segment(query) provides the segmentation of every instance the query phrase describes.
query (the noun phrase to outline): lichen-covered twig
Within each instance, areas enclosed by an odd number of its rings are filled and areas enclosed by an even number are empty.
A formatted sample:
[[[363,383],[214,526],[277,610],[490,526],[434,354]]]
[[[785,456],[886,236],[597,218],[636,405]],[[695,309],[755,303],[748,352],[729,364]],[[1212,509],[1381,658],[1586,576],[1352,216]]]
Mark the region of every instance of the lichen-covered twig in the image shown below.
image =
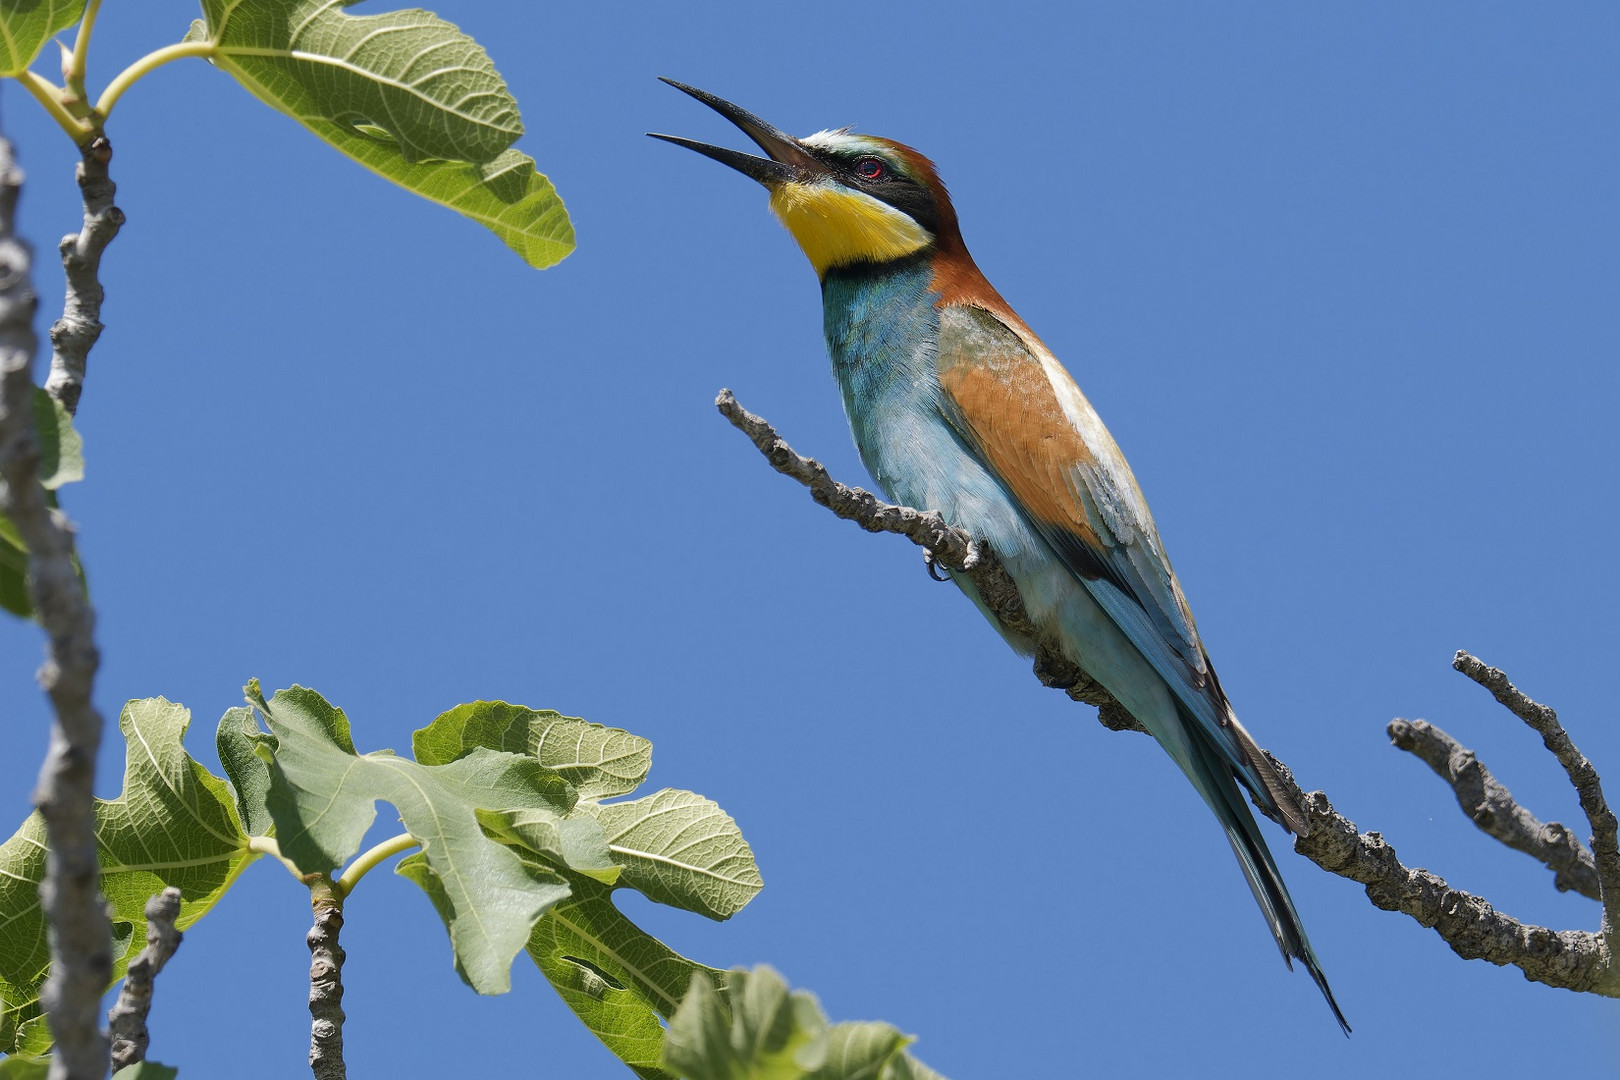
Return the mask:
[[[1362,884],[1373,904],[1383,910],[1398,911],[1433,929],[1460,957],[1520,968],[1527,979],[1554,987],[1620,997],[1603,935],[1585,931],[1558,931],[1523,923],[1498,911],[1484,898],[1450,887],[1445,880],[1427,870],[1405,867],[1379,832],[1360,833],[1354,824],[1338,813],[1322,791],[1301,795],[1311,828],[1308,836],[1295,839],[1295,849],[1324,869]]]
[[[89,352],[104,329],[99,317],[105,293],[99,280],[99,267],[104,249],[118,233],[126,217],[114,203],[116,188],[107,169],[113,153],[105,135],[98,135],[82,148],[76,175],[83,199],[83,225],[79,232],[65,236],[59,246],[66,279],[66,292],[63,313],[50,330],[53,349],[50,372],[44,388],[71,413],[76,413],[81,396]]]
[[[1330,872],[1363,884],[1371,901],[1381,909],[1402,912],[1437,932],[1459,956],[1519,968],[1528,979],[1561,988],[1620,998],[1620,984],[1605,933],[1554,930],[1526,924],[1496,911],[1486,900],[1452,887],[1429,871],[1405,867],[1379,832],[1363,833],[1335,809],[1323,792],[1302,793],[1285,765],[1271,757],[1289,793],[1305,810],[1311,826],[1308,836],[1295,838],[1295,849]],[[884,503],[868,492],[836,483],[819,463],[795,453],[765,420],[744,410],[729,391],[721,391],[716,403],[722,413],[751,439],[775,469],[809,487],[814,500],[868,530],[904,534],[930,552],[933,561],[970,580],[1015,633],[1036,641],[1036,674],[1044,684],[1067,688],[1072,698],[1100,706],[1100,720],[1115,730],[1141,730],[1132,717],[1030,623],[1016,585],[989,548],[933,514]],[[1599,839],[1594,842],[1599,879],[1604,880],[1605,851],[1615,851],[1615,820],[1602,802],[1595,771],[1575,750],[1549,710],[1526,700],[1499,673],[1479,665],[1481,682],[1539,731],[1571,775]],[[1604,888],[1604,896],[1620,896],[1620,889]],[[1457,665],[1467,673],[1461,652]]]
[[[341,978],[345,954],[339,943],[339,934],[343,925],[342,898],[329,878],[322,874],[309,878],[314,922],[305,939],[311,953],[309,1008],[312,1019],[309,1061],[315,1080],[346,1080],[346,1067],[343,1056],[343,1026],[345,1014],[342,1008],[343,988]]]
[[[112,1043],[111,1053],[112,1069],[116,1071],[145,1059],[150,1037],[146,1022],[151,1007],[154,980],[180,945],[183,935],[174,926],[181,907],[181,891],[171,885],[149,899],[145,907],[147,923],[145,948],[130,964],[117,1001],[108,1014]]]
[[[1591,846],[1604,910],[1603,926],[1606,936],[1620,931],[1620,827],[1603,794],[1599,775],[1589,760],[1581,754],[1559,722],[1555,711],[1528,698],[1511,683],[1503,672],[1487,665],[1465,651],[1459,651],[1453,661],[1454,668],[1492,693],[1495,698],[1539,734],[1544,744],[1564,769],[1576,791],[1580,804],[1592,830]]]
[[[71,527],[49,504],[39,482],[40,455],[32,414],[32,363],[38,344],[32,321],[38,305],[31,281],[29,248],[15,234],[15,210],[22,179],[9,143],[0,138],[0,476],[5,481],[0,507],[10,518],[29,553],[29,593],[36,617],[49,638],[39,680],[54,706],[55,721],[34,799],[45,821],[48,849],[41,901],[49,923],[52,967],[40,997],[58,1048],[51,1066],[52,1079],[97,1080],[106,1074],[109,1047],[100,1026],[100,998],[110,980],[112,963],[109,922],[99,890],[93,795],[94,772],[103,724],[90,698],[99,659],[93,636],[94,615],[75,570]]]
[[[868,491],[837,483],[819,462],[796,453],[764,419],[744,409],[729,390],[722,390],[715,401],[720,412],[752,441],[774,469],[806,486],[815,502],[870,532],[887,532],[905,536],[924,549],[930,570],[936,565],[967,578],[1007,630],[1033,644],[1036,675],[1044,685],[1065,690],[1072,699],[1099,707],[1099,719],[1112,730],[1146,730],[1112,696],[1063,654],[1057,643],[1032,623],[1016,585],[992,550],[960,529],[946,524],[940,515],[884,502]]]
[[[1421,759],[1450,786],[1464,812],[1483,831],[1509,847],[1534,857],[1554,872],[1554,885],[1561,891],[1576,891],[1594,900],[1602,899],[1594,859],[1568,828],[1556,822],[1543,823],[1519,803],[1475,755],[1440,728],[1422,720],[1395,719],[1386,728],[1394,746]]]

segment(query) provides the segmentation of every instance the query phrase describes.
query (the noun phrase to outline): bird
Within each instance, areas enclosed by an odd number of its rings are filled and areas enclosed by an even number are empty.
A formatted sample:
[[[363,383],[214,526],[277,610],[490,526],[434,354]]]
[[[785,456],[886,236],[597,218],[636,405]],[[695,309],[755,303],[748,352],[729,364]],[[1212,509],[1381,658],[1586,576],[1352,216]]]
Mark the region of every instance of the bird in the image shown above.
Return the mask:
[[[1141,490],[1121,450],[1070,374],[985,277],[965,247],[954,206],[933,162],[908,145],[843,128],[795,138],[730,102],[698,88],[663,78],[734,124],[765,153],[764,157],[669,134],[647,133],[729,166],[767,188],[770,208],[807,256],[821,283],[825,340],[859,456],[878,485],[896,502],[938,514],[993,549],[1018,587],[1031,620],[1130,712],[1171,757],[1218,820],[1288,967],[1298,959],[1313,978],[1345,1035],[1350,1031],[1244,793],[1270,818],[1301,837],[1309,832],[1308,818],[1237,715],[1221,687]],[[1030,655],[1035,643],[1000,624],[965,573],[950,575],[1015,649]]]

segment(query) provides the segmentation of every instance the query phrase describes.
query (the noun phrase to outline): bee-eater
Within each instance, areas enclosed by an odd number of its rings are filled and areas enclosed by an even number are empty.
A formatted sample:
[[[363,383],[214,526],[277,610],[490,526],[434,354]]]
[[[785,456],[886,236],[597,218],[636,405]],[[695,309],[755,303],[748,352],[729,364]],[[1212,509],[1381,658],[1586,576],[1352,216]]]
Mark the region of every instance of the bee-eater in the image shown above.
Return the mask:
[[[722,98],[664,79],[729,119],[769,156],[761,157],[669,135],[654,135],[730,166],[768,188],[771,208],[806,253],[822,284],[825,339],[861,460],[894,501],[934,512],[992,547],[1018,585],[1031,619],[1139,720],[1182,770],[1219,821],[1286,962],[1302,960],[1345,1032],[1349,1031],[1306,936],[1300,917],[1244,797],[1245,788],[1268,816],[1301,836],[1309,826],[1265,755],[1237,719],[1209,659],[1140,489],[1121,451],[1073,379],[983,275],[963,244],[955,211],[933,164],[919,152],[893,141],[836,129],[796,139]],[[966,575],[952,574],[958,586],[996,623]],[[1028,655],[1034,644],[996,625],[1013,647]]]

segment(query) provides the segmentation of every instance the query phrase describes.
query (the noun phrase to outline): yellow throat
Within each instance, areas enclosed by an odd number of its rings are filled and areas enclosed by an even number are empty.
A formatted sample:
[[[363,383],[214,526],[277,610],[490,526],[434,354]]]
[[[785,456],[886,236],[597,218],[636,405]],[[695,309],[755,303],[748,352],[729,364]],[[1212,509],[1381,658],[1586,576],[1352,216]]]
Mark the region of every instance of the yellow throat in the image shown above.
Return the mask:
[[[824,276],[828,269],[861,261],[885,262],[914,253],[932,243],[934,237],[908,215],[864,193],[830,183],[789,183],[774,186],[769,202],[772,210],[798,242],[819,276]]]

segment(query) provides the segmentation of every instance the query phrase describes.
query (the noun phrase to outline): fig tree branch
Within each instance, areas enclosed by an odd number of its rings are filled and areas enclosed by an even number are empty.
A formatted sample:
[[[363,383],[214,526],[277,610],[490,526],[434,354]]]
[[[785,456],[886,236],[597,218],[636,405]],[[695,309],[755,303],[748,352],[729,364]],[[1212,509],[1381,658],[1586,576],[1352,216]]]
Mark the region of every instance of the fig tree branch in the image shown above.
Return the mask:
[[[88,355],[104,328],[100,316],[105,294],[98,275],[104,249],[116,237],[126,217],[114,203],[116,188],[107,170],[113,153],[106,136],[97,134],[82,149],[75,175],[83,200],[83,225],[78,233],[66,235],[58,245],[67,282],[62,316],[53,325],[50,332],[53,349],[50,371],[44,388],[72,414],[76,413],[83,390]]]
[[[54,724],[34,799],[45,821],[48,843],[41,903],[48,919],[52,965],[40,997],[58,1048],[51,1065],[52,1080],[98,1080],[107,1073],[108,1041],[100,1026],[100,998],[110,981],[112,967],[110,927],[99,887],[93,792],[94,774],[104,721],[91,702],[99,656],[94,639],[94,613],[76,571],[72,529],[66,518],[51,506],[40,483],[40,451],[34,426],[32,365],[39,341],[32,325],[38,302],[31,281],[31,252],[15,233],[15,211],[22,180],[9,143],[0,138],[0,476],[5,482],[0,509],[9,516],[28,553],[28,586],[34,612],[48,639],[39,679],[53,706]]]
[[[1532,856],[1553,871],[1555,887],[1562,891],[1575,891],[1594,900],[1602,900],[1594,859],[1568,828],[1556,822],[1544,823],[1515,800],[1511,793],[1473,753],[1440,728],[1425,721],[1395,719],[1386,728],[1394,746],[1421,759],[1450,786],[1462,810],[1483,831],[1513,849]]]

